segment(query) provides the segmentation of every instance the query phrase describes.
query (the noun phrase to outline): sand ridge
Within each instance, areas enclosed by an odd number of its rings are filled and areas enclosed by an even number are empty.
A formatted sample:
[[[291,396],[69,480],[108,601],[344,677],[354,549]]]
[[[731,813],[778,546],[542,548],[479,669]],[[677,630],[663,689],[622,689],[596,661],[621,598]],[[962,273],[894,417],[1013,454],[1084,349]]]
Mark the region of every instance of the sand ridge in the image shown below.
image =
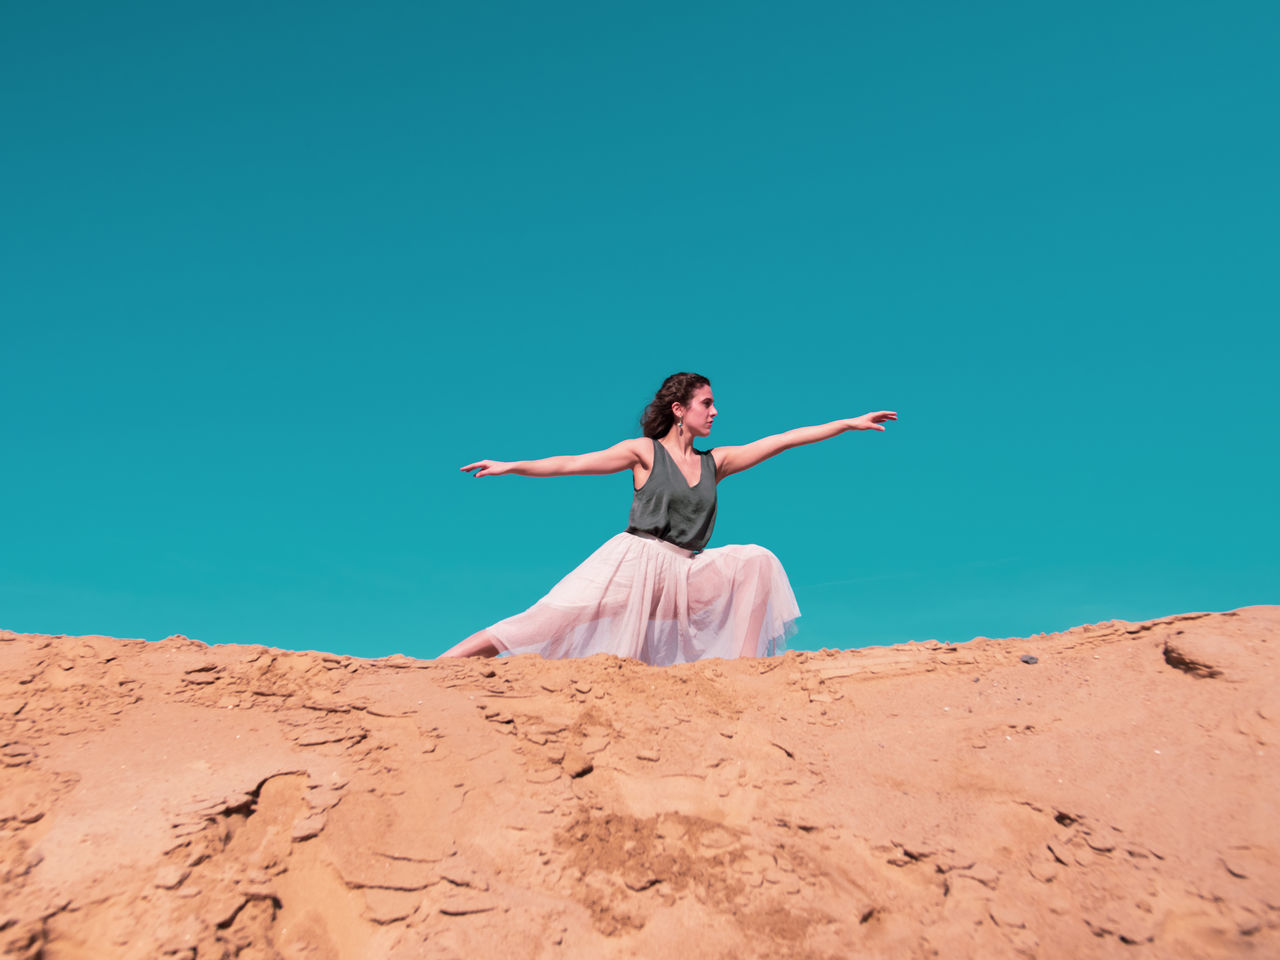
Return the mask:
[[[1139,624],[1115,621],[1030,637],[919,644],[657,668],[608,656],[552,662],[529,656],[490,661],[372,660],[169,638],[163,642],[0,633],[0,883],[0,945],[6,958],[630,957],[681,954],[712,957],[1263,956],[1280,954],[1280,769],[1271,756],[1280,716],[1280,607],[1252,607],[1226,613],[1179,615]]]

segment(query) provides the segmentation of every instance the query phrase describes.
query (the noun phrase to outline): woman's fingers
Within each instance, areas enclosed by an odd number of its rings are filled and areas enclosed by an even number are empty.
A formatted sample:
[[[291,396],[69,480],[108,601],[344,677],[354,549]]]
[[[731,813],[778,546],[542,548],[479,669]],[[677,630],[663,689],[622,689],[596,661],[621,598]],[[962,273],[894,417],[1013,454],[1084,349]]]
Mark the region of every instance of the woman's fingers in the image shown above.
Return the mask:
[[[896,411],[877,411],[865,414],[855,419],[855,423],[862,424],[857,429],[870,429],[883,432],[886,429],[881,424],[887,421],[897,420],[897,415]]]

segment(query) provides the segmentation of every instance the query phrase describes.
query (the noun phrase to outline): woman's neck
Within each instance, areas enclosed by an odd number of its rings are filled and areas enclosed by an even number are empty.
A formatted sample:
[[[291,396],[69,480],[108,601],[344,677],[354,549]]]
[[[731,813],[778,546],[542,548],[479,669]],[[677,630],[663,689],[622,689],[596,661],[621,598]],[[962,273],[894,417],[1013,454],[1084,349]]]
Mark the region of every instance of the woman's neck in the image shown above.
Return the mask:
[[[691,455],[693,448],[693,436],[691,431],[673,426],[659,442],[666,446],[669,452],[687,459]]]

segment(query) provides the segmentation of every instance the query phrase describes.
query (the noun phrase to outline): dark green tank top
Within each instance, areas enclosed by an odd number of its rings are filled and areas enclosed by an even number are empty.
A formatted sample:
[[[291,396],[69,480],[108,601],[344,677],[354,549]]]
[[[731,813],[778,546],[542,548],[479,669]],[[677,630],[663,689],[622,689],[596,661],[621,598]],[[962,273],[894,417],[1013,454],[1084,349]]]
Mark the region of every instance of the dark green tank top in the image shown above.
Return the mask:
[[[716,467],[712,452],[696,451],[701,458],[701,475],[697,484],[691,487],[661,442],[654,440],[653,468],[644,486],[635,491],[627,531],[633,533],[646,533],[695,552],[702,550],[710,539],[716,516]]]

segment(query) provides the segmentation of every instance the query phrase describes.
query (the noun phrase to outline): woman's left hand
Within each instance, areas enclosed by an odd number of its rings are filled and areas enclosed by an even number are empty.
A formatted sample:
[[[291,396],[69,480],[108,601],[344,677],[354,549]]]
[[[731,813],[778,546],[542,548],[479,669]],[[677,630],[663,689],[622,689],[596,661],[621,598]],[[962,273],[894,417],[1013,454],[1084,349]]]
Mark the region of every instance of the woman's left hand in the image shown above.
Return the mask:
[[[857,430],[873,430],[884,431],[886,427],[879,425],[887,421],[897,420],[897,413],[893,411],[879,411],[865,414],[849,421],[850,429]]]

